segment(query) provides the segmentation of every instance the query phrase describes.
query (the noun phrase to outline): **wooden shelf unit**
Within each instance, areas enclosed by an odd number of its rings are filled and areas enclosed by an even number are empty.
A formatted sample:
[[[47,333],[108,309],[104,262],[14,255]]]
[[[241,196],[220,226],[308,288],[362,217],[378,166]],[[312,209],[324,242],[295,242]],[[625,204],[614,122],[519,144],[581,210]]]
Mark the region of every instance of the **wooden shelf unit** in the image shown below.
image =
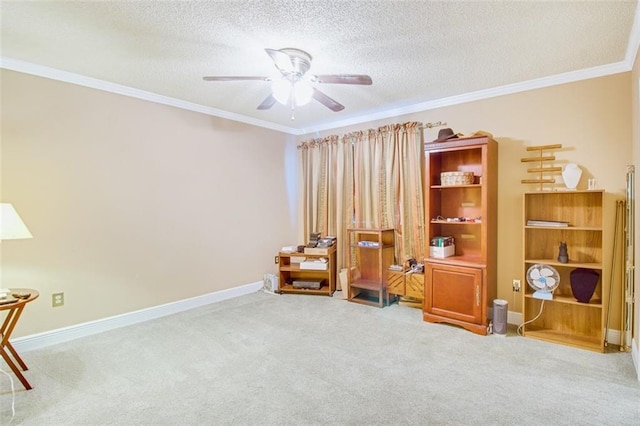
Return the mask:
[[[332,296],[336,289],[336,245],[326,249],[326,254],[315,254],[280,252],[278,256],[279,258],[279,270],[278,293],[308,294]],[[327,259],[327,270],[302,269],[299,263],[295,263],[290,260],[297,257],[309,260],[317,260],[322,258]],[[319,289],[303,288],[297,288],[293,286],[293,280],[324,280]]]
[[[348,230],[349,237],[349,250],[347,254],[347,265],[351,266],[347,275],[348,279],[348,301],[374,306],[381,307],[389,305],[389,296],[387,290],[387,269],[394,261],[395,229],[387,229],[353,228]]]
[[[442,258],[428,257],[424,259],[425,266],[423,316],[424,321],[454,324],[481,335],[486,335],[489,322],[489,310],[497,293],[496,277],[497,259],[497,170],[498,146],[496,141],[486,136],[478,136],[439,143],[425,143],[425,156],[424,185],[425,191],[426,253],[429,253],[429,244],[432,239],[439,236],[450,236],[454,238],[455,252],[453,256]],[[454,171],[474,172],[473,183],[459,185],[441,185],[441,173]],[[465,221],[451,221],[462,217]]]
[[[605,314],[609,288],[607,268],[604,264],[604,229],[603,225],[605,192],[601,190],[590,190],[586,191],[548,191],[528,192],[524,194],[524,277],[533,264],[545,264],[554,267],[560,275],[560,285],[553,293],[553,299],[545,301],[539,318],[523,326],[523,335],[541,340],[602,352],[605,350],[604,341]],[[585,268],[596,270],[600,276],[595,292],[589,303],[578,302],[573,295],[571,288],[570,273],[576,268]],[[527,284],[522,292],[523,302],[523,322],[527,323],[537,316],[541,308],[542,301],[533,297],[534,290]],[[545,226],[527,226],[528,220],[554,221],[570,222],[568,227]],[[562,263],[557,260],[560,241],[567,242],[569,263]]]

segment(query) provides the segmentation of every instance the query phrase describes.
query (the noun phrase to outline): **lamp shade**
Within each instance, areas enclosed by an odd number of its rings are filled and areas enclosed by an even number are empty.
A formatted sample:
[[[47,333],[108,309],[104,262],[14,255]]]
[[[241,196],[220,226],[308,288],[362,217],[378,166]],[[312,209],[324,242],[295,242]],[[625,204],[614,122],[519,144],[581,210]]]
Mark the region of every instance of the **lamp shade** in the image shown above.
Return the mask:
[[[32,235],[12,205],[8,203],[0,203],[0,240],[33,238]]]
[[[273,96],[280,104],[287,105],[290,99],[292,84],[289,80],[285,79],[275,80],[272,84],[272,92]]]
[[[313,94],[313,89],[311,85],[304,81],[300,81],[295,84],[295,95],[296,105],[299,106],[305,105],[310,102]]]

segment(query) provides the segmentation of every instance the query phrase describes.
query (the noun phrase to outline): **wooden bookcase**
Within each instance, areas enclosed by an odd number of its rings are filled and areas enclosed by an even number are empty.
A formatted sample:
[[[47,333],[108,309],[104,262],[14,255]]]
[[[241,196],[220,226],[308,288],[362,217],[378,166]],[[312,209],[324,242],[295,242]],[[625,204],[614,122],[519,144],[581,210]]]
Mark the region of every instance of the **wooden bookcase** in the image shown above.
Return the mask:
[[[424,286],[423,320],[430,322],[441,322],[457,325],[478,334],[486,335],[489,322],[489,310],[497,293],[496,275],[497,261],[497,168],[498,146],[496,141],[486,136],[478,136],[437,143],[425,143],[424,187],[425,191],[426,249]],[[438,236],[454,238],[455,250],[452,256],[441,258],[430,257],[430,241]],[[462,184],[444,184],[440,177],[442,172],[473,172],[473,180]]]
[[[279,270],[278,293],[314,294],[332,296],[336,289],[336,245],[323,250],[327,252],[317,254],[280,252],[278,256],[279,258]],[[327,270],[302,269],[300,263],[296,261],[302,258],[308,260],[327,259]],[[304,288],[296,288],[292,283],[297,280],[322,280],[322,286],[318,289]]]
[[[607,273],[603,258],[604,252],[603,244],[604,238],[603,216],[604,212],[604,190],[590,190],[588,191],[551,191],[529,192],[524,194],[524,251],[524,271],[525,283],[522,294],[523,300],[523,335],[538,339],[596,351],[604,352],[604,334],[606,306],[609,288]],[[546,264],[556,269],[560,276],[560,285],[553,293],[553,299],[544,301],[541,314],[536,320],[532,321],[541,310],[542,300],[533,297],[534,290],[526,283],[526,273],[533,264]],[[595,292],[589,303],[580,303],[574,297],[571,289],[570,272],[576,268],[587,268],[597,271],[600,276]],[[568,248],[569,262],[564,264],[558,261],[559,242],[566,242]],[[570,226],[527,226],[529,220],[560,222],[568,222]]]
[[[348,230],[349,240],[349,250],[347,254],[347,265],[351,266],[347,275],[349,291],[348,301],[381,307],[389,304],[389,298],[387,290],[387,270],[394,261],[395,229],[377,229],[353,228]]]

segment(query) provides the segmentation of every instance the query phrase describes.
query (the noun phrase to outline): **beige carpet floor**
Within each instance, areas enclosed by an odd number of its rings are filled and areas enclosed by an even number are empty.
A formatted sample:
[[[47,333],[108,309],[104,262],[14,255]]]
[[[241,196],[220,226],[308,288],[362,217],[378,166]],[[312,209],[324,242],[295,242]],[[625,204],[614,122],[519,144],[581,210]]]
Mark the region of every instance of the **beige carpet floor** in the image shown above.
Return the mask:
[[[637,425],[640,418],[640,388],[629,352],[602,354],[520,337],[511,329],[507,337],[479,336],[449,325],[423,323],[420,310],[396,305],[381,309],[350,303],[336,296],[272,295],[260,292],[189,311],[22,354],[30,369],[26,374],[35,389],[25,392],[16,380],[15,415],[12,419],[12,395],[7,377],[0,374],[0,424],[37,425],[393,425]]]

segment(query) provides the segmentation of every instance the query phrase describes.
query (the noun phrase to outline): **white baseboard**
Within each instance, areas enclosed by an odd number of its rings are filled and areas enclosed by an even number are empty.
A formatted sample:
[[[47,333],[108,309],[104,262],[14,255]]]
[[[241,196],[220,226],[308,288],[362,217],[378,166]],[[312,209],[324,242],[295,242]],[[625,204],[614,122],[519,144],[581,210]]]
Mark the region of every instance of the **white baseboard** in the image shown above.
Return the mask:
[[[115,329],[158,318],[195,308],[256,292],[263,288],[263,281],[249,284],[174,302],[102,319],[13,339],[11,343],[19,353],[30,351]],[[640,381],[640,351],[638,345],[638,338],[632,341],[632,355]],[[522,325],[522,313],[509,311],[507,317],[508,324]],[[607,342],[614,344],[620,344],[620,330],[608,330]]]
[[[154,319],[225,300],[256,292],[263,288],[263,281],[248,284],[166,304],[140,310],[102,319],[48,331],[10,340],[12,344],[19,353],[25,352],[76,339]]]
[[[508,311],[507,316],[507,323],[509,324],[513,324],[518,326],[522,324],[523,320],[522,319],[522,314],[518,312],[516,312]]]

